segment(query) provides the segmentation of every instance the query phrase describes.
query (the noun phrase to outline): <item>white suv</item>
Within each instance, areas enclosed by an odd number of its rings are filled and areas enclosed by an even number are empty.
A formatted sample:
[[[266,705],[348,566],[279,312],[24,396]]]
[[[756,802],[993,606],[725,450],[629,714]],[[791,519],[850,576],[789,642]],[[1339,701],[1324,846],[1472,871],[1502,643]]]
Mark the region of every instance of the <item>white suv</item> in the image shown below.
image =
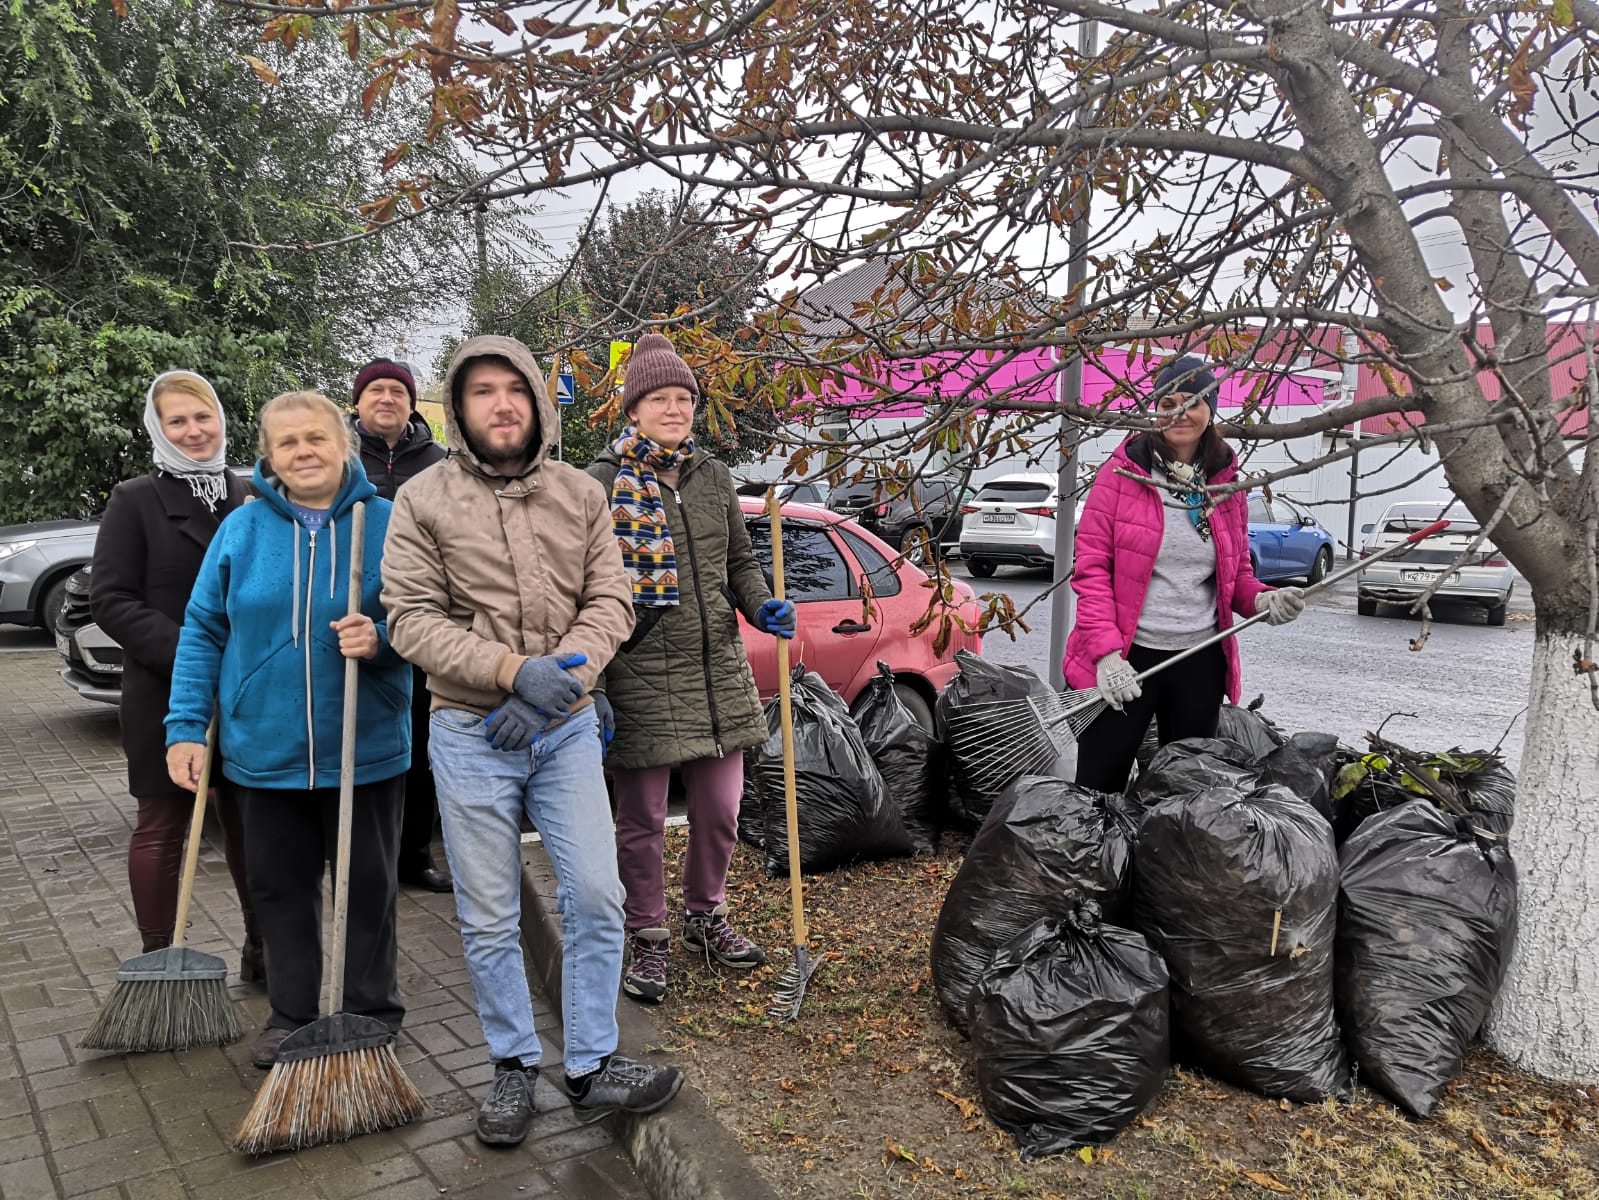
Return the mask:
[[[1448,528],[1421,541],[1415,546],[1360,571],[1357,606],[1359,615],[1376,616],[1380,604],[1412,604],[1466,548],[1480,532],[1480,524],[1459,501],[1403,501],[1390,506],[1375,525],[1361,552],[1362,556],[1404,540],[1407,536],[1442,518],[1450,522]],[[1504,626],[1514,580],[1514,570],[1495,546],[1485,540],[1462,566],[1454,570],[1434,594],[1441,599],[1476,603],[1485,609],[1488,625]]]
[[[1040,568],[1053,566],[1058,500],[1057,475],[1042,473],[1018,473],[998,477],[983,485],[976,496],[961,508],[960,550],[973,577],[991,577],[1000,564]]]

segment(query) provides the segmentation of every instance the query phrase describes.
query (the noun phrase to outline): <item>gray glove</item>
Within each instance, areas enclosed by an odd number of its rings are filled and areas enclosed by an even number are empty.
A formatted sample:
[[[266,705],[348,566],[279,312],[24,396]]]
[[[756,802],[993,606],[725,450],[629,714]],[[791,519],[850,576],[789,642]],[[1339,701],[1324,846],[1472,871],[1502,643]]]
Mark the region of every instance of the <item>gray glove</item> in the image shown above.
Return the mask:
[[[569,715],[570,706],[585,694],[586,688],[565,668],[586,664],[586,654],[574,653],[559,657],[551,655],[530,659],[520,667],[514,681],[514,694],[548,720]]]
[[[509,697],[484,720],[483,737],[495,750],[509,752],[526,752],[550,722],[522,698],[513,695]]]
[[[615,722],[614,711],[604,692],[591,692],[602,744],[602,758],[613,740],[615,732]]]
[[[1141,686],[1136,679],[1136,673],[1127,661],[1117,652],[1101,658],[1096,665],[1096,677],[1098,690],[1107,704],[1120,711],[1124,704],[1141,696]]]
[[[1295,587],[1288,587],[1274,590],[1265,594],[1257,605],[1257,610],[1266,612],[1266,623],[1273,626],[1283,625],[1297,618],[1305,610],[1305,602],[1301,588]]]

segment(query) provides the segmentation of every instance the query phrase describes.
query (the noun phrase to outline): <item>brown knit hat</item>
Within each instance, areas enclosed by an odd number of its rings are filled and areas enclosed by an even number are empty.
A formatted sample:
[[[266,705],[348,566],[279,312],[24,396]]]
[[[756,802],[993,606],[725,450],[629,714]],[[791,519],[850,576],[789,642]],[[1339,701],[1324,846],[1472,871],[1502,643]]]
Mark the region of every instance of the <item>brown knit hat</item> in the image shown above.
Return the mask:
[[[637,401],[654,390],[673,385],[684,387],[697,399],[700,393],[694,375],[686,363],[675,351],[667,337],[657,333],[650,333],[643,336],[635,345],[625,365],[622,405],[623,413],[630,416]]]

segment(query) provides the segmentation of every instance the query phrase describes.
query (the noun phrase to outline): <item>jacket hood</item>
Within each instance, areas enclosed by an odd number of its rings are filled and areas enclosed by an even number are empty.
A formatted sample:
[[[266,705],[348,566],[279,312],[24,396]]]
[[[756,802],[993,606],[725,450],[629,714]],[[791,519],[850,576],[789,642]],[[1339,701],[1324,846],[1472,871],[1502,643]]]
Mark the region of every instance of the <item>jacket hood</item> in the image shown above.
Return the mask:
[[[471,449],[465,435],[458,406],[456,382],[475,358],[498,355],[508,360],[529,385],[534,399],[535,417],[538,424],[537,441],[525,474],[540,467],[550,454],[558,425],[558,411],[548,392],[544,377],[530,350],[517,339],[502,335],[485,335],[469,339],[460,346],[452,357],[443,379],[446,435],[451,457],[460,459],[478,474],[498,478],[501,474],[482,462]]]
[[[1153,472],[1153,452],[1147,432],[1137,432],[1116,448],[1111,457],[1117,466],[1134,468],[1147,475]],[[1227,465],[1207,482],[1214,484],[1224,484],[1232,481],[1237,475],[1237,455],[1229,448],[1231,457]]]
[[[343,481],[330,508],[330,516],[335,519],[342,518],[356,502],[369,500],[377,494],[377,489],[369,480],[357,459],[353,456],[346,461]],[[256,464],[253,479],[256,495],[292,522],[297,519],[292,507],[280,489],[280,481],[269,469],[267,457],[261,457]]]

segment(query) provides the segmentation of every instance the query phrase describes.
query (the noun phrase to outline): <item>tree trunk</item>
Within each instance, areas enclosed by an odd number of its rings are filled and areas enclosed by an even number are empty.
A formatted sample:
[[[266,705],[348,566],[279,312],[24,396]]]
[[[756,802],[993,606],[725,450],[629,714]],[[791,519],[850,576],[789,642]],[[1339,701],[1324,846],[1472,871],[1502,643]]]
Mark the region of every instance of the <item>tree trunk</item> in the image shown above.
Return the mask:
[[[1599,1081],[1599,713],[1591,702],[1587,678],[1573,672],[1573,653],[1583,648],[1580,635],[1548,631],[1542,619],[1534,650],[1528,715],[1511,848],[1520,871],[1520,926],[1513,961],[1490,1022],[1490,1040],[1501,1053],[1522,1067],[1553,1078],[1590,1082]]]

